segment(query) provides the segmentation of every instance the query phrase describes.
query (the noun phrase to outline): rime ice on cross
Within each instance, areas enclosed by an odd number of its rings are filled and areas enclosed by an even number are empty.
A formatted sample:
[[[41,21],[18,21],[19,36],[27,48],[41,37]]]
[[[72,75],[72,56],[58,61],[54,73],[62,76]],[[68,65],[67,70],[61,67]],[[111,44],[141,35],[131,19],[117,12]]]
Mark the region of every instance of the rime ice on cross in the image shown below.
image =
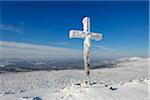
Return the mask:
[[[83,22],[82,20],[83,26],[83,31],[77,30],[71,30],[69,33],[69,37],[72,38],[83,38],[84,40],[84,47],[83,56],[84,62],[85,76],[85,82],[88,83],[89,83],[89,77],[90,71],[89,73],[90,67],[90,48],[91,44],[90,40],[92,39],[98,41],[102,39],[102,34],[101,34],[90,32],[90,18],[88,17],[84,17]]]

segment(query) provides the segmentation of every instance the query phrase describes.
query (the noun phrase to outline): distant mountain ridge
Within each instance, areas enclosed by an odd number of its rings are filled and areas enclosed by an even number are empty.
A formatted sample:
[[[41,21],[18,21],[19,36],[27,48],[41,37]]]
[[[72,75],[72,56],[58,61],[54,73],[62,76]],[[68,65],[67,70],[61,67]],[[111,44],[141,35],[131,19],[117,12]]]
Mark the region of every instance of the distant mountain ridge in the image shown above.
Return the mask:
[[[0,71],[1,73],[6,72],[23,72],[30,71],[47,70],[47,71],[54,70],[59,70],[76,69],[83,69],[83,65],[82,60],[78,59],[70,60],[33,60],[29,59],[31,60],[25,59],[1,59],[0,62]],[[133,57],[128,57],[130,58],[122,58],[110,60],[101,60],[91,61],[91,67],[92,69],[101,68],[110,68],[119,67],[122,65],[120,64],[125,64],[126,62],[126,64],[130,62],[143,61],[147,60],[150,61],[150,58]]]

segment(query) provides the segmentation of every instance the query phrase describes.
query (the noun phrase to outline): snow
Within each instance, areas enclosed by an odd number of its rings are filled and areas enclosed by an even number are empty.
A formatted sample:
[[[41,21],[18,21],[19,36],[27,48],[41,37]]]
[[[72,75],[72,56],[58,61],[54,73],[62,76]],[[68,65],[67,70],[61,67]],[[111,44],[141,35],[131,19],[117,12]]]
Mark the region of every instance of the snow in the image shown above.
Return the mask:
[[[83,70],[71,70],[49,71],[42,71],[28,72],[12,73],[8,73],[0,74],[0,100],[148,100],[148,94],[150,91],[150,82],[148,72],[150,62],[150,58],[142,58],[138,59],[134,57],[134,59],[132,58],[128,58],[128,61],[123,61],[119,63],[116,63],[116,67],[112,68],[94,69],[91,70],[91,75],[90,79],[93,84],[89,85],[85,85],[83,82]]]
[[[73,85],[70,87],[66,87],[58,92],[57,92],[52,95],[49,94],[44,97],[43,99],[46,100],[148,100],[148,96],[147,89],[148,88],[147,83],[139,83],[143,81],[136,80],[132,82],[128,82],[124,84],[119,84],[115,86],[111,85],[109,85],[106,87],[107,86],[103,84],[99,84],[87,86],[77,86]]]

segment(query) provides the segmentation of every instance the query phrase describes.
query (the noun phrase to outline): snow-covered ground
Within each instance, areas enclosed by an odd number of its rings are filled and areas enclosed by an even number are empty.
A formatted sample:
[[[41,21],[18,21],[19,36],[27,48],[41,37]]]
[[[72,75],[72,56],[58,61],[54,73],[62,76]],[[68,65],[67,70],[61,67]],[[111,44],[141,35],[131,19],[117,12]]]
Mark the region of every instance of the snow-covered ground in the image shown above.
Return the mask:
[[[30,72],[10,73],[6,73],[0,74],[0,100],[149,100],[148,95],[150,91],[150,88],[148,88],[150,85],[150,78],[148,74],[148,70],[150,69],[150,59],[148,58],[140,58],[134,57],[132,58],[126,59],[122,59],[118,60],[121,62],[115,64],[113,68],[94,69],[92,70],[91,71],[90,79],[92,84],[90,85],[85,85],[83,82],[83,70],[71,70],[49,71],[44,71]]]

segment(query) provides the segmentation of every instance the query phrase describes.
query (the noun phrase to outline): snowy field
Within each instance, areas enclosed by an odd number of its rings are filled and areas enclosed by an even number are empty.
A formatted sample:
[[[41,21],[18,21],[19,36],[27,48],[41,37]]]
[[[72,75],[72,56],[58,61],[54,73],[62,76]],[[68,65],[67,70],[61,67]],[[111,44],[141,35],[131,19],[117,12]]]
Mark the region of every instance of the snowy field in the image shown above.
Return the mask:
[[[91,85],[85,85],[83,82],[83,70],[70,70],[50,71],[40,71],[28,72],[10,73],[6,73],[0,74],[0,100],[149,100],[149,96],[150,88],[148,88],[150,85],[150,78],[148,74],[148,70],[150,70],[150,59],[148,58],[140,58],[135,57],[131,58],[127,59],[129,60],[120,59],[120,63],[116,63],[115,68],[109,68],[95,69],[91,70],[90,81],[91,79]]]

